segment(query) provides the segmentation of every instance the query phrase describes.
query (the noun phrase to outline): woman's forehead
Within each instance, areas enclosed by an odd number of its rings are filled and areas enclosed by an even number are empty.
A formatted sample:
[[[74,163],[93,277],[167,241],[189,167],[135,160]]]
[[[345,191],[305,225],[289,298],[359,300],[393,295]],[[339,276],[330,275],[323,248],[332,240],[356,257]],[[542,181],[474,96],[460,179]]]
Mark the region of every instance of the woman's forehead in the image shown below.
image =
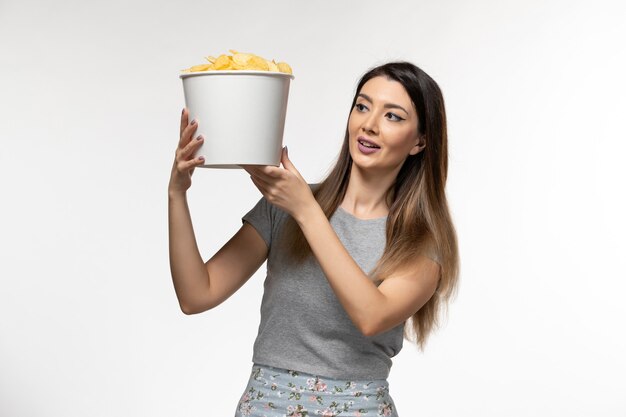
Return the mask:
[[[364,84],[359,93],[365,95],[375,103],[379,102],[384,105],[386,103],[397,104],[405,108],[414,108],[413,102],[403,86],[400,82],[382,76],[378,76],[369,80]]]

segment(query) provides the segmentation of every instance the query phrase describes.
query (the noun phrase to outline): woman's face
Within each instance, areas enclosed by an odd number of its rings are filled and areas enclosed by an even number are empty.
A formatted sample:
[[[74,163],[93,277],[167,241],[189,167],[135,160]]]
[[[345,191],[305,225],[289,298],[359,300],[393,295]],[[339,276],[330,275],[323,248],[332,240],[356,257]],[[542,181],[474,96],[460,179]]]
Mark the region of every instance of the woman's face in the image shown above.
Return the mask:
[[[348,123],[349,141],[349,148],[354,164],[364,169],[388,171],[400,168],[407,157],[418,153],[424,149],[424,142],[419,140],[417,132],[417,113],[409,96],[403,86],[398,82],[379,75],[366,82],[357,96],[355,105],[350,114]]]

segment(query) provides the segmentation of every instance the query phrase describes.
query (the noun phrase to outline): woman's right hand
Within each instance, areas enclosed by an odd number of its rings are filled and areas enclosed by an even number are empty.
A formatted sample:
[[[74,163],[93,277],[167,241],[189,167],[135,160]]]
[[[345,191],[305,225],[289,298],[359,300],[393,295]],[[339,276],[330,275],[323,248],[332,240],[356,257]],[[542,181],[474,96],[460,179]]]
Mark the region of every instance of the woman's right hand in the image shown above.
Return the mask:
[[[193,156],[204,140],[201,135],[194,139],[192,138],[197,129],[199,123],[195,120],[188,124],[188,119],[189,115],[188,110],[184,108],[181,116],[180,137],[177,149],[175,155],[175,161],[173,165],[168,191],[171,193],[184,193],[191,185],[191,177],[196,166],[204,164],[204,159],[201,155],[195,158]]]

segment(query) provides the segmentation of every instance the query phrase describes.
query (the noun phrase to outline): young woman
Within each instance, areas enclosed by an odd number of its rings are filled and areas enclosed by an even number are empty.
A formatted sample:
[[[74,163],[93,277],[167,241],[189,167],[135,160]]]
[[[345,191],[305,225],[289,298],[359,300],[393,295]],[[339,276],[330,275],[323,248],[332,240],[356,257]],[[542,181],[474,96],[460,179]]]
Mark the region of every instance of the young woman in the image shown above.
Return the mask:
[[[236,411],[236,416],[398,416],[387,381],[393,358],[402,348],[403,338],[411,335],[422,350],[443,309],[456,290],[459,267],[457,240],[445,194],[448,155],[444,99],[436,82],[415,65],[405,62],[393,62],[373,68],[360,78],[350,111],[344,140],[336,165],[320,184],[308,184],[291,162],[284,147],[280,167],[242,165],[263,196],[242,219],[242,228],[205,264],[197,248],[185,196],[194,169],[202,160],[192,157],[202,139],[191,140],[198,126],[183,109],[179,141],[169,187],[170,264],[175,289],[182,311],[192,315],[216,307],[242,286],[267,259],[267,274],[261,308],[261,321],[254,347],[252,372]]]

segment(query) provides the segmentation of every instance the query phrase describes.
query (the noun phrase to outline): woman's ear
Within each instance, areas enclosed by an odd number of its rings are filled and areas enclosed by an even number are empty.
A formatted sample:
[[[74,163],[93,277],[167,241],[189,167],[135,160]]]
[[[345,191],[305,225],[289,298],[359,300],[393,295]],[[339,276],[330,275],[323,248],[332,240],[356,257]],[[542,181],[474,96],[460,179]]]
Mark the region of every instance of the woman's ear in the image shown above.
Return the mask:
[[[419,136],[415,144],[411,149],[409,153],[411,155],[415,155],[422,151],[425,147],[426,145],[424,136]]]

